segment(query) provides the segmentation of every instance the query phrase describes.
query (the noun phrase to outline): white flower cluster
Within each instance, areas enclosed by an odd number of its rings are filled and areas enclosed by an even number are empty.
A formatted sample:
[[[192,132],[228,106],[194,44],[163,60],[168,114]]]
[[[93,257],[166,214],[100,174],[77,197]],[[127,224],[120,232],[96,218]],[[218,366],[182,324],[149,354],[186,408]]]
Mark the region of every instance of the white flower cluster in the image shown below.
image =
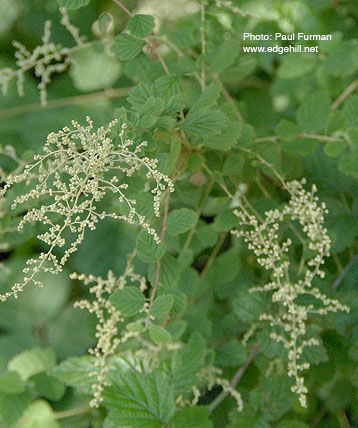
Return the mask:
[[[140,275],[135,273],[133,269],[133,265],[129,262],[123,275],[117,279],[110,270],[108,274],[108,278],[106,279],[92,275],[87,276],[83,274],[72,273],[71,278],[83,281],[86,285],[94,282],[95,284],[90,288],[90,292],[95,295],[96,299],[91,302],[87,300],[82,300],[75,303],[74,306],[82,309],[86,309],[91,313],[95,313],[97,317],[98,321],[96,328],[96,337],[98,340],[95,348],[89,349],[89,353],[96,357],[95,364],[96,370],[88,374],[92,377],[95,376],[97,381],[92,385],[93,394],[93,398],[90,403],[90,407],[98,407],[103,398],[102,397],[103,388],[109,385],[107,375],[111,366],[110,358],[115,352],[120,343],[125,343],[129,338],[138,336],[139,332],[133,332],[125,330],[124,334],[118,336],[119,331],[117,326],[118,322],[122,322],[126,320],[121,314],[111,303],[109,298],[114,291],[124,288],[128,281],[132,283],[138,283],[142,292],[147,288],[146,279]]]
[[[22,283],[15,284],[11,290],[0,297],[3,300],[12,295],[16,296],[30,281],[42,287],[42,283],[36,280],[36,275],[40,270],[55,274],[59,273],[69,257],[82,242],[87,229],[94,230],[98,221],[107,218],[124,220],[132,224],[138,222],[159,243],[159,238],[144,216],[135,209],[136,201],[126,197],[125,192],[129,185],[122,180],[145,168],[147,180],[154,179],[155,186],[152,192],[154,196],[153,206],[155,215],[159,216],[161,194],[168,187],[170,192],[174,190],[173,182],[168,177],[157,170],[157,160],[139,156],[147,143],[145,141],[137,145],[131,140],[124,137],[127,124],[122,124],[120,133],[116,136],[112,128],[119,122],[114,119],[106,128],[102,127],[94,131],[91,119],[87,117],[88,126],[82,126],[77,121],[72,121],[73,129],[66,127],[57,133],[49,134],[44,149],[45,154],[35,156],[33,164],[26,164],[22,173],[8,176],[6,184],[0,193],[1,198],[13,184],[22,183],[29,187],[28,192],[16,197],[11,208],[32,200],[41,206],[30,209],[23,217],[19,225],[20,231],[26,222],[38,222],[47,226],[47,231],[37,237],[49,246],[49,251],[41,253],[38,257],[27,260],[27,267],[23,270],[26,275]],[[102,210],[97,206],[107,195],[117,195],[118,201],[126,205],[128,213],[122,214]],[[55,255],[56,248],[62,249],[62,256]],[[116,137],[116,143],[110,138],[110,134]]]
[[[278,305],[278,310],[276,314],[263,313],[259,319],[269,322],[271,326],[277,326],[282,329],[282,334],[271,333],[271,338],[282,343],[287,350],[288,358],[288,375],[294,378],[295,384],[291,390],[298,394],[301,405],[305,408],[307,388],[304,383],[304,378],[299,374],[303,370],[309,368],[309,363],[301,363],[300,359],[305,347],[320,344],[315,338],[307,338],[306,322],[309,314],[324,314],[341,310],[349,312],[349,308],[338,301],[327,297],[317,288],[312,286],[312,281],[317,276],[324,279],[325,274],[321,267],[324,263],[324,257],[330,256],[330,248],[331,242],[326,230],[323,226],[324,220],[324,215],[327,211],[324,203],[319,204],[319,199],[315,194],[317,190],[313,185],[311,192],[304,189],[305,180],[300,181],[281,182],[290,195],[290,200],[283,208],[266,211],[263,221],[259,219],[256,214],[250,214],[250,208],[242,206],[235,212],[245,229],[231,233],[243,238],[255,255],[259,264],[271,273],[271,281],[262,287],[251,288],[249,292],[262,291],[271,292],[272,301]],[[280,224],[291,220],[299,222],[308,240],[308,248],[313,255],[310,259],[306,260],[302,275],[292,273],[288,253],[292,243],[290,239],[282,240],[279,234]],[[298,298],[303,295],[309,295],[316,298],[317,304],[304,305],[298,302]]]
[[[66,8],[61,8],[62,18],[61,22],[71,34],[76,41],[77,45],[71,48],[62,46],[51,41],[51,21],[46,21],[44,27],[44,34],[42,38],[42,45],[36,46],[32,52],[28,51],[26,47],[17,41],[13,41],[13,45],[17,49],[15,54],[17,69],[15,70],[9,67],[0,70],[0,84],[4,95],[6,96],[10,82],[13,78],[17,78],[17,88],[19,96],[24,96],[24,73],[32,69],[37,77],[41,79],[38,85],[42,107],[47,104],[47,85],[50,83],[52,74],[62,72],[68,67],[71,62],[71,53],[85,46],[82,41],[77,28],[70,23]]]

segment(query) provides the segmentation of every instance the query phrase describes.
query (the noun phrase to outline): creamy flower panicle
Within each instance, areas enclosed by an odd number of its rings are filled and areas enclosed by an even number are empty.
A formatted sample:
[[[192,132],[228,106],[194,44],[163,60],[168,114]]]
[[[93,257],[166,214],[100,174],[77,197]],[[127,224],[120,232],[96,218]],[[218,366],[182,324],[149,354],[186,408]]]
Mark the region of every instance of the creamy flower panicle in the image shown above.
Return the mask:
[[[12,295],[16,297],[29,282],[42,286],[36,277],[38,272],[42,271],[56,274],[60,272],[69,257],[83,241],[86,229],[94,230],[98,221],[107,218],[123,220],[131,224],[137,223],[155,238],[155,242],[160,242],[159,237],[146,218],[136,210],[136,200],[125,196],[130,184],[122,181],[125,177],[129,178],[143,168],[146,172],[146,179],[154,181],[155,185],[152,191],[154,216],[160,216],[160,204],[162,192],[167,189],[174,191],[172,180],[157,169],[157,160],[142,156],[142,150],[147,144],[146,140],[136,145],[134,141],[125,137],[127,125],[122,123],[116,145],[112,139],[116,136],[113,128],[119,123],[116,119],[109,123],[107,127],[100,127],[95,131],[91,119],[87,117],[88,126],[82,126],[77,121],[72,121],[72,129],[66,127],[57,133],[50,133],[44,148],[44,154],[35,155],[33,163],[25,165],[23,172],[15,175],[10,174],[4,187],[1,192],[1,197],[14,185],[22,183],[28,186],[28,191],[16,197],[12,205],[13,210],[21,204],[33,201],[36,206],[28,210],[17,227],[20,231],[27,222],[37,222],[47,226],[47,231],[38,235],[38,238],[49,246],[49,251],[41,253],[38,257],[29,259],[24,270],[26,275],[22,283],[16,283],[10,291],[1,296],[2,301]],[[126,207],[126,213],[121,213],[99,209],[98,205],[106,195],[116,195],[119,202]],[[61,256],[55,255],[55,248],[63,249]]]
[[[300,372],[310,367],[308,362],[300,362],[304,349],[309,346],[319,345],[319,340],[307,337],[306,322],[310,314],[326,314],[330,312],[343,311],[349,312],[349,308],[335,299],[330,298],[320,292],[318,288],[312,286],[312,282],[316,276],[324,278],[325,274],[321,267],[324,263],[324,258],[330,255],[331,241],[324,226],[324,216],[327,212],[325,204],[319,204],[319,199],[315,194],[317,190],[315,184],[309,192],[302,187],[306,183],[304,179],[300,181],[281,182],[290,195],[289,201],[283,208],[266,211],[263,220],[259,219],[256,214],[251,214],[250,208],[242,205],[234,213],[240,218],[243,229],[232,231],[237,236],[243,238],[255,255],[259,264],[271,273],[272,280],[263,286],[250,288],[250,292],[264,291],[271,292],[272,302],[278,305],[277,313],[263,313],[259,318],[281,329],[281,334],[272,332],[270,337],[283,345],[287,351],[288,359],[288,376],[293,377],[295,382],[291,390],[296,393],[302,406],[306,407],[306,395],[308,391]],[[281,225],[286,221],[298,221],[308,239],[308,247],[314,255],[306,261],[304,267],[292,278],[288,253],[292,244],[291,239],[281,240],[279,234]],[[306,305],[298,303],[298,298],[302,295],[310,295],[316,299],[317,305],[310,304]]]

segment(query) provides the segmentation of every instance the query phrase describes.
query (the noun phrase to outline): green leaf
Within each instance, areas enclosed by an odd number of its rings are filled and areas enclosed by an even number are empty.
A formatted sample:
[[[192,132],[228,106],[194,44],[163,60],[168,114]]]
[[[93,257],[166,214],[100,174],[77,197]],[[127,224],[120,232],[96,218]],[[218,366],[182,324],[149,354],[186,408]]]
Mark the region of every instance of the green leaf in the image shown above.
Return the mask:
[[[16,371],[6,371],[0,375],[0,392],[3,392],[9,394],[19,394],[23,392],[24,392],[26,385]]]
[[[295,79],[304,75],[305,75],[315,69],[317,63],[317,59],[315,56],[307,55],[302,54],[298,55],[295,52],[290,54],[284,55],[280,64],[277,75],[283,79]]]
[[[144,325],[140,322],[134,322],[126,325],[126,329],[129,331],[136,332],[142,332],[144,329]]]
[[[42,400],[36,400],[27,408],[23,415],[23,421],[17,423],[10,428],[62,428],[59,422],[56,418],[52,408],[46,401]]]
[[[169,332],[160,326],[154,325],[148,328],[149,335],[153,342],[160,343],[169,343],[173,340]]]
[[[244,346],[236,339],[232,339],[231,341],[222,346],[216,350],[216,356],[215,363],[222,367],[238,366],[244,363],[247,358],[247,354]]]
[[[106,387],[103,393],[104,399],[103,404],[109,411],[109,420],[118,427],[149,428],[160,428],[173,417],[175,410],[175,405],[173,392],[172,388],[164,378],[162,374],[158,372],[145,374],[134,371],[127,371],[124,376],[117,372],[113,376],[111,387]]]
[[[297,136],[300,132],[300,128],[295,124],[285,119],[282,119],[277,126],[275,131],[278,136],[282,139],[287,141],[291,141],[297,137]]]
[[[56,364],[56,356],[52,348],[39,348],[37,347],[30,350],[22,352],[11,359],[8,364],[8,370],[17,372],[20,375],[21,379],[25,381],[35,374],[47,371],[52,369]]]
[[[358,95],[354,94],[349,97],[345,102],[343,107],[343,111],[346,115],[348,120],[348,126],[358,126]]]
[[[35,388],[38,395],[47,399],[51,401],[57,401],[61,400],[64,395],[66,391],[66,386],[61,381],[54,377],[45,373],[39,373],[33,376],[29,379],[34,383]]]
[[[338,165],[339,172],[340,171],[348,175],[350,175],[356,177],[358,176],[358,148],[353,148],[355,149],[351,152],[347,152],[343,153],[339,158]]]
[[[213,229],[218,232],[226,232],[231,230],[236,226],[237,226],[239,222],[239,218],[234,214],[232,210],[225,210],[220,213],[215,217],[213,225]]]
[[[128,95],[127,101],[131,104],[133,109],[136,110],[140,109],[147,101],[149,98],[154,96],[154,93],[151,86],[145,84],[141,82],[136,86],[133,87],[129,92],[129,97]]]
[[[242,126],[238,121],[231,120],[230,122],[226,123],[224,127],[219,134],[215,134],[207,136],[203,139],[203,146],[216,150],[227,151],[231,148],[237,145],[239,139],[243,130],[245,130],[247,125]],[[240,145],[244,145],[241,142]],[[236,169],[236,173],[238,172]]]
[[[128,25],[128,29],[133,36],[140,38],[144,38],[150,35],[155,25],[155,21],[153,16],[149,15],[141,14],[136,14],[129,20]]]
[[[358,69],[358,65],[357,54],[358,52],[356,40],[349,40],[341,43],[335,48],[331,51],[330,51],[326,60],[323,64],[323,69],[328,73],[336,77],[340,77],[346,75],[352,74]]]
[[[183,130],[195,136],[207,136],[211,134],[217,134],[224,127],[227,118],[225,114],[217,110],[213,110],[204,109],[200,110],[191,110],[186,117],[184,121],[181,122],[181,126]]]
[[[213,81],[202,93],[199,97],[194,103],[191,108],[191,110],[196,110],[209,109],[215,105],[220,95],[222,88],[221,84],[215,81]]]
[[[237,40],[233,39],[228,39],[230,40],[226,40],[218,46],[217,46],[215,51],[209,56],[209,60],[210,70],[214,73],[220,73],[236,63],[239,52],[239,44]]]
[[[138,256],[143,262],[149,263],[156,262],[157,260],[162,258],[165,252],[166,247],[164,243],[157,244],[154,240],[153,235],[148,234],[146,231],[142,230],[137,237],[136,247]]]
[[[333,141],[331,142],[327,142],[324,146],[324,150],[325,154],[329,157],[335,158],[339,156],[346,147],[348,142],[344,141]]]
[[[111,47],[111,51],[115,57],[122,61],[127,61],[135,58],[141,52],[143,47],[145,46],[145,42],[132,36],[128,34],[121,34],[116,36],[113,43]]]
[[[93,46],[86,49],[81,49],[73,54],[73,62],[70,69],[70,75],[77,89],[81,91],[94,91],[110,87],[119,77],[121,73],[122,67],[121,63],[113,57]],[[107,72],[103,72],[104,68]]]
[[[159,284],[163,286],[174,287],[178,281],[180,277],[180,266],[177,260],[173,256],[166,254],[161,260],[161,267],[159,279]],[[157,264],[151,264],[149,268],[148,276],[151,283],[154,284],[155,282],[156,272],[157,268]]]
[[[168,219],[168,225],[167,232],[171,235],[175,236],[186,232],[192,228],[195,224],[197,222],[198,216],[196,212],[190,209],[186,208],[180,208],[182,209],[175,210],[170,213]]]
[[[155,125],[159,118],[163,110],[164,106],[164,102],[160,98],[150,97],[138,110],[138,120],[137,127],[140,129],[146,129],[151,127]]]
[[[78,9],[82,7],[86,6],[89,4],[90,0],[57,0],[58,3],[60,7],[64,7],[68,9]]]
[[[156,318],[162,318],[168,313],[169,313],[174,303],[174,297],[171,295],[162,295],[157,297],[154,301],[152,306],[150,310],[150,314]]]
[[[192,386],[197,382],[197,373],[203,365],[203,361],[206,350],[206,345],[201,335],[196,333],[191,336],[188,343],[183,346],[177,353],[173,353],[170,358],[165,361],[161,367],[164,371],[170,382],[173,385],[175,396],[182,394],[186,394],[191,391]]]
[[[175,75],[170,75],[168,76],[163,76],[157,79],[154,83],[154,89],[158,97],[164,98],[168,102],[171,98],[171,97],[179,95],[181,93],[180,86],[180,79]]]
[[[72,357],[62,362],[56,367],[50,373],[68,386],[74,387],[84,394],[91,394],[92,390],[91,385],[96,382],[96,378],[92,376],[91,377],[87,374],[96,370],[95,363],[95,357],[86,355],[79,357]]]
[[[310,363],[311,364],[320,364],[320,363],[329,361],[329,357],[327,352],[323,345],[316,345],[312,346],[306,346],[303,351],[302,357],[302,361],[306,361]]]
[[[142,292],[137,287],[133,286],[127,286],[124,288],[116,291],[110,296],[110,301],[117,310],[124,316],[130,317],[135,315],[140,312],[145,302],[145,298]]]
[[[199,406],[195,407],[188,407],[181,409],[177,411],[174,417],[170,422],[168,428],[211,428],[214,424],[209,420],[210,412],[209,407]]]
[[[318,91],[307,97],[300,106],[298,110],[296,115],[298,123],[301,129],[307,132],[324,132],[328,125],[329,117],[330,113],[331,101],[329,94],[326,92]]]
[[[174,320],[168,324],[166,328],[174,340],[179,340],[180,338],[184,333],[187,327],[187,322],[183,320]]]
[[[21,394],[10,394],[0,393],[0,414],[2,422],[8,427],[14,423],[23,413],[26,408],[28,407],[31,402],[31,394],[27,391]]]
[[[262,293],[257,292],[251,293],[247,290],[240,290],[237,294],[237,296],[233,302],[234,307],[234,311],[238,317],[242,321],[251,321],[258,320],[259,316],[264,312],[268,310],[267,309]]]

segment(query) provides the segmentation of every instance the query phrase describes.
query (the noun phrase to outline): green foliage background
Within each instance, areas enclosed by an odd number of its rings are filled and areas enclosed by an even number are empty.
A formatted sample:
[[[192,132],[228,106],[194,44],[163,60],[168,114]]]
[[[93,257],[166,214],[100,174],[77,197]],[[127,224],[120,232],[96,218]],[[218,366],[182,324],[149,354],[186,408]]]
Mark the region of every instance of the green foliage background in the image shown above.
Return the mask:
[[[119,426],[151,427],[308,428],[344,428],[358,426],[358,329],[358,281],[358,93],[358,1],[310,0],[233,1],[233,5],[251,14],[232,13],[228,8],[217,8],[212,0],[206,2],[205,34],[208,53],[201,55],[200,11],[181,16],[173,1],[171,17],[165,16],[161,21],[159,45],[167,46],[162,53],[171,75],[167,77],[154,52],[141,51],[152,22],[131,22],[131,34],[123,33],[129,17],[112,1],[76,1],[85,7],[69,11],[72,21],[89,40],[97,40],[91,47],[76,53],[69,71],[55,76],[49,86],[49,106],[40,108],[36,78],[29,72],[25,82],[25,98],[19,98],[13,82],[6,97],[0,96],[0,144],[11,144],[25,160],[40,151],[48,133],[89,115],[99,127],[116,117],[124,119],[126,108],[139,138],[150,142],[146,156],[159,158],[159,169],[169,175],[179,174],[171,200],[165,247],[159,248],[137,226],[113,221],[100,222],[69,261],[62,275],[46,277],[44,289],[31,286],[18,298],[0,305],[0,413],[3,427],[82,427],[111,428]],[[312,366],[305,376],[309,390],[307,410],[300,407],[293,394],[282,362],[286,358],[280,347],[269,339],[269,326],[261,325],[245,347],[240,340],[263,310],[268,311],[270,301],[248,293],[248,288],[268,280],[243,242],[228,233],[240,223],[223,188],[227,187],[233,194],[241,185],[259,214],[280,204],[285,198],[271,171],[241,149],[250,149],[271,163],[288,180],[306,177],[309,185],[316,182],[319,196],[329,207],[326,224],[333,243],[331,256],[326,262],[326,278],[316,283],[324,292],[350,306],[350,314],[336,314],[311,320],[309,331],[322,345],[310,348],[305,356]],[[87,410],[92,363],[86,349],[95,345],[95,317],[72,307],[75,300],[88,296],[86,287],[68,277],[70,271],[105,276],[110,269],[118,276],[125,269],[127,254],[137,247],[136,269],[153,284],[157,259],[163,260],[159,294],[173,296],[169,323],[165,325],[174,337],[186,344],[176,361],[164,360],[158,372],[144,375],[145,370],[129,371],[119,355],[113,390],[107,391],[103,409]],[[73,41],[61,24],[56,0],[4,1],[0,2],[0,33],[1,41],[0,68],[14,65],[12,39],[32,48],[41,43],[44,21],[52,19],[54,41],[70,47]],[[234,400],[229,396],[209,415],[209,405],[222,390],[203,391],[198,407],[176,409],[173,396],[194,384],[197,371],[206,363],[222,368],[224,377],[231,379],[256,342],[260,349],[237,386],[244,398],[244,411],[237,413]],[[319,42],[319,54],[243,54],[243,32],[333,34],[333,41]],[[19,278],[25,259],[45,248],[36,239],[37,225],[21,234],[2,235],[11,242],[11,249],[1,254],[0,290],[6,290]],[[101,39],[93,36],[92,25],[105,10],[113,15],[115,37],[109,56]],[[121,402],[141,400],[145,415],[155,415],[152,422],[127,421]],[[144,180],[139,177],[131,190],[142,210],[150,210]],[[208,86],[204,96],[194,73],[201,74],[205,63]],[[11,212],[0,220],[4,230],[21,212]],[[297,254],[291,268],[299,267],[300,242],[292,236]],[[75,0],[58,1],[66,7],[77,6]],[[137,1],[124,2],[130,11],[137,7]],[[0,165],[8,171],[13,167],[6,158]],[[265,374],[270,361],[275,361],[270,377]],[[186,119],[175,114],[182,109]],[[180,369],[184,380],[180,390]],[[160,231],[159,220],[152,224]],[[25,421],[35,419],[37,426]],[[130,343],[119,350],[126,351]]]

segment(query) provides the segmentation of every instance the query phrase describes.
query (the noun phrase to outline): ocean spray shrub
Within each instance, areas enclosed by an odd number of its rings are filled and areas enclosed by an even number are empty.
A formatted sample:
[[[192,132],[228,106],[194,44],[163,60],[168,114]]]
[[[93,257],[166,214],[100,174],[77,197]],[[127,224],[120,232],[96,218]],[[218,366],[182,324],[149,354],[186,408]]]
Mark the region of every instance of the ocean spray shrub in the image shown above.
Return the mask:
[[[14,27],[15,65],[4,59],[0,80],[11,104],[0,117],[1,152],[0,161],[1,192],[0,213],[3,259],[1,336],[7,368],[0,376],[0,418],[5,427],[28,422],[57,427],[59,419],[68,426],[175,428],[223,426],[249,428],[279,428],[320,424],[355,424],[355,302],[356,220],[357,209],[356,102],[356,42],[349,26],[350,9],[338,5],[339,13],[328,5],[277,2],[268,6],[258,2],[194,0],[178,2],[97,2],[86,0],[58,0],[58,12],[45,5],[28,4],[23,25],[31,26],[30,11],[40,11],[46,20],[43,37],[37,47]],[[318,21],[327,34],[337,30],[323,18],[337,13],[346,32],[335,39],[337,46],[320,45],[320,55],[242,54],[242,31],[266,32],[301,31],[319,34]],[[42,297],[51,281],[43,273],[58,274],[59,282],[71,271],[72,293],[56,293],[56,305]],[[46,317],[31,330],[31,314],[43,306]],[[27,95],[29,104],[17,105],[12,79],[17,79],[19,95]],[[34,81],[40,90],[40,105],[24,87]],[[57,22],[67,29],[76,46],[67,44]],[[27,261],[22,279],[19,269],[25,254]],[[24,121],[8,120],[29,111]],[[28,145],[38,153],[29,161]],[[80,36],[93,28],[94,38]],[[32,349],[22,352],[19,342]],[[16,399],[16,411],[7,411]],[[32,225],[31,235],[21,230]],[[64,360],[56,362],[55,351]]]

